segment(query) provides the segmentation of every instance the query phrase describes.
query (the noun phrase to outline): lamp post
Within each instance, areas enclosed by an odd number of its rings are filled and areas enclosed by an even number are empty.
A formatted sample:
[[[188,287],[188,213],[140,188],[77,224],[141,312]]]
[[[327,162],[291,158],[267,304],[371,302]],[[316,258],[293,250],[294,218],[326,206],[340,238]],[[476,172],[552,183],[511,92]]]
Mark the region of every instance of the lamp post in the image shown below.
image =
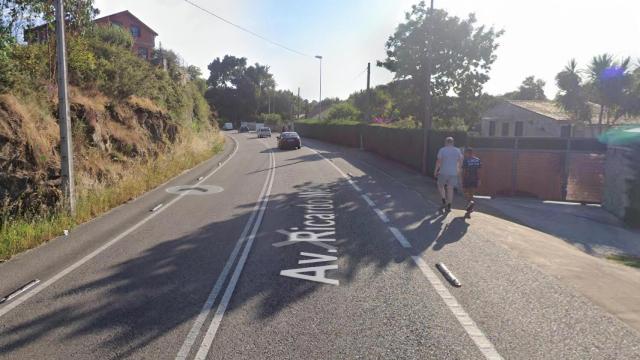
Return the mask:
[[[320,117],[322,110],[321,102],[322,100],[322,61],[323,57],[319,55],[316,55],[315,58],[319,59],[319,72],[320,76],[319,95],[319,117]]]

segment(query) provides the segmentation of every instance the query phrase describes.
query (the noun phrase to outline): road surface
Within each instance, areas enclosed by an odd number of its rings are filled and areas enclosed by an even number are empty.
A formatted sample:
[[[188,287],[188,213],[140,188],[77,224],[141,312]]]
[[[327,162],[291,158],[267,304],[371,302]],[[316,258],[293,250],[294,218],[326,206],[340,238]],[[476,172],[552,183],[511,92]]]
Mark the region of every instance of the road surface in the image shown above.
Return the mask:
[[[400,186],[371,164],[362,164],[317,142],[306,142],[302,150],[278,151],[274,139],[258,139],[252,134],[230,134],[223,153],[138,199],[72,231],[68,237],[62,237],[0,265],[0,296],[38,278],[40,282],[0,306],[0,359],[343,359],[347,358],[446,359],[640,359],[640,334],[499,244],[473,227],[475,218],[468,221],[454,214],[439,215],[436,206],[409,188]],[[460,288],[451,286],[434,265],[442,261],[463,284]]]

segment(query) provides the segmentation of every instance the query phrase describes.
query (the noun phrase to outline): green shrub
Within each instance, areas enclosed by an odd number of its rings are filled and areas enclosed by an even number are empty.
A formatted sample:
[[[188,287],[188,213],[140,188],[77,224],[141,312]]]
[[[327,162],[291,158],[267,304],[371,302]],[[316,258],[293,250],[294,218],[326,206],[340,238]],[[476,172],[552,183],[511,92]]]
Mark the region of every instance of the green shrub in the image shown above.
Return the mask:
[[[94,26],[88,34],[88,37],[92,39],[92,42],[123,48],[128,50],[132,48],[134,42],[131,33],[121,27],[115,26]]]
[[[327,115],[327,119],[333,120],[340,119],[346,119],[357,120],[361,119],[362,114],[360,112],[355,106],[348,102],[341,102],[341,103],[333,105],[328,111]]]
[[[262,113],[264,114],[260,114],[259,119],[259,121],[268,125],[276,126],[281,125],[284,123],[281,115],[276,113],[268,114]]]
[[[94,85],[98,77],[97,70],[97,61],[95,56],[91,49],[89,40],[85,37],[70,37],[67,43],[67,55],[69,78],[70,82],[81,87],[86,87],[92,85]]]

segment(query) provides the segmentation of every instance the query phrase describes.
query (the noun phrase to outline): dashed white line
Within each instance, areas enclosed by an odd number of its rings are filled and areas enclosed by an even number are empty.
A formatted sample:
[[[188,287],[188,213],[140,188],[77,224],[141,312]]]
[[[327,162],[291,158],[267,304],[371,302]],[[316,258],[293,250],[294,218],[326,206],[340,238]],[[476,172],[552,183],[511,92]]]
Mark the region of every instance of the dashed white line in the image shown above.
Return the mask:
[[[408,240],[406,238],[397,228],[393,227],[389,227],[390,232],[394,235],[395,239],[405,248],[410,248],[412,247]]]
[[[373,208],[373,209],[380,219],[385,223],[389,223],[390,221],[386,214],[379,209],[377,208]]]
[[[369,206],[374,207],[375,207],[375,204],[368,195],[364,194],[361,194],[362,197]]]
[[[180,194],[164,206],[149,215],[139,222],[95,250],[81,259],[59,272],[49,279],[22,296],[0,309],[0,318],[6,314],[40,292],[56,282],[76,269],[91,260],[99,254],[127,236],[155,217],[160,214],[185,196],[187,194]],[[224,165],[234,157],[238,150],[240,144],[233,138],[231,138],[234,142],[236,146],[232,154],[221,164]],[[218,166],[195,185],[199,185],[220,170],[223,166]]]
[[[493,345],[475,323],[444,285],[433,271],[432,271],[420,256],[411,255],[412,259],[446,305],[454,315],[474,343],[487,360],[501,360],[502,358]],[[388,230],[392,233],[398,242],[406,249],[412,249],[411,245],[399,229],[388,225]],[[383,222],[388,223],[389,221],[385,214],[376,207],[374,202],[364,194],[362,197],[372,209],[376,212]],[[354,185],[343,171],[317,151],[313,149],[310,149],[334,167],[341,175],[349,180],[350,184]],[[354,187],[359,192],[363,191],[358,187]]]

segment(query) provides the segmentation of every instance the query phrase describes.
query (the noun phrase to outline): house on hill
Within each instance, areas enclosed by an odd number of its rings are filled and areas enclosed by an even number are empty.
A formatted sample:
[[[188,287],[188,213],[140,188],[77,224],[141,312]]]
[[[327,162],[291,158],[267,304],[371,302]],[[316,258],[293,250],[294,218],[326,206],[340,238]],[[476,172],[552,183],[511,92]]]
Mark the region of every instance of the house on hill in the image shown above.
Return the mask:
[[[127,10],[95,19],[94,23],[100,26],[118,26],[130,31],[134,41],[132,51],[140,57],[150,61],[155,45],[155,39],[159,34]],[[49,31],[48,23],[25,30],[25,39],[29,42],[46,42],[50,36],[55,35]]]
[[[599,135],[610,126],[598,126],[599,105],[592,104],[592,118],[590,123],[575,120],[572,115],[562,109],[553,101],[506,100],[501,102],[484,113],[481,120],[481,135],[492,137],[569,137],[592,138]],[[640,118],[624,117],[617,121],[616,125],[633,124],[640,123]]]

